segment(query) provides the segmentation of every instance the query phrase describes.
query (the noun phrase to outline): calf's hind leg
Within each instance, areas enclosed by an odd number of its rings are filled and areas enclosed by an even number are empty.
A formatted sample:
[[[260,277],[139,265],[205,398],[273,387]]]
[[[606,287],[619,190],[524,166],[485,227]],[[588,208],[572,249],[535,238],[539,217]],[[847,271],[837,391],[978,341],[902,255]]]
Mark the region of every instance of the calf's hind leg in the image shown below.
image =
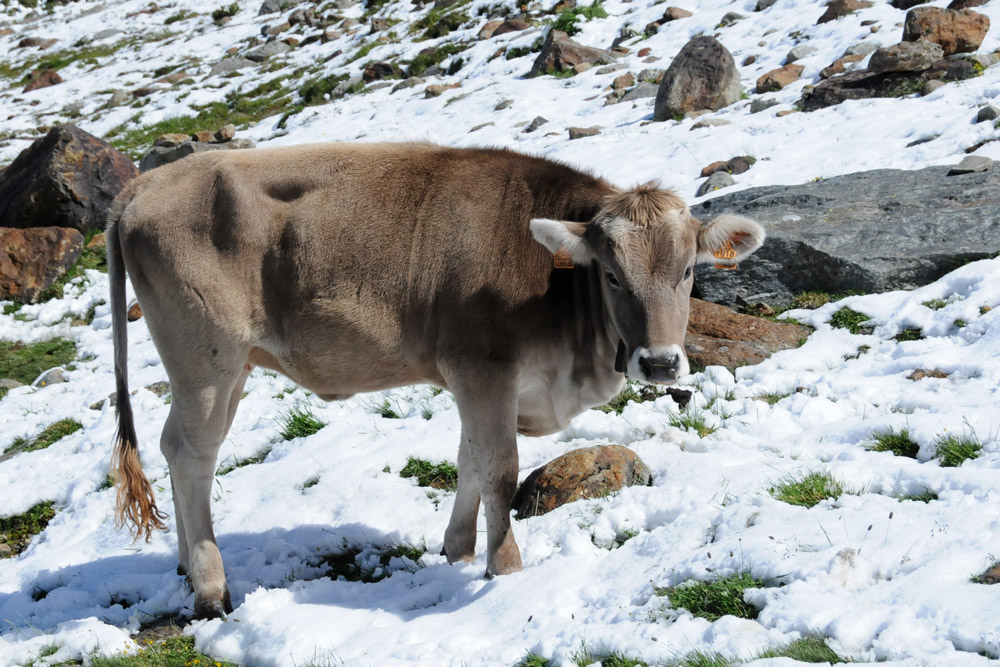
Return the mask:
[[[211,493],[218,450],[230,426],[247,374],[242,368],[242,360],[235,354],[231,372],[219,373],[219,359],[195,369],[179,369],[174,373],[168,364],[172,395],[171,409],[161,437],[161,449],[169,465],[174,496],[180,565],[186,571],[195,594],[195,615],[200,618],[220,617],[232,610],[221,557],[216,543],[211,516]]]

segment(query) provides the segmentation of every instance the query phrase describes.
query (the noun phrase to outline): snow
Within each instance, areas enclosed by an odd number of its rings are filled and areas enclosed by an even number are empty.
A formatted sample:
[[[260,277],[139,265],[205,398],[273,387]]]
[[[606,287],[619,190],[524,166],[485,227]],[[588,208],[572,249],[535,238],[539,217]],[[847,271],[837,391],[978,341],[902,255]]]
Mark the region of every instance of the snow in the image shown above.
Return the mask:
[[[817,328],[804,345],[732,374],[715,366],[682,382],[714,432],[703,437],[670,424],[679,407],[668,397],[629,406],[619,415],[588,411],[555,437],[519,438],[521,476],[564,452],[598,443],[619,443],[634,449],[652,470],[654,485],[573,504],[513,525],[526,567],[522,573],[485,581],[484,535],[473,564],[449,566],[439,554],[454,495],[425,489],[397,475],[409,456],[454,462],[460,425],[451,396],[416,386],[325,404],[285,379],[255,370],[220,456],[220,467],[269,451],[264,461],[217,477],[213,516],[236,610],[226,621],[196,621],[185,629],[210,656],[250,665],[356,664],[511,665],[530,651],[565,665],[585,646],[598,657],[618,651],[655,662],[702,649],[740,660],[813,632],[854,661],[907,665],[979,665],[1000,657],[1000,596],[969,579],[1000,558],[1000,408],[1000,258],[969,264],[918,290],[861,296],[785,315]],[[695,16],[666,24],[622,59],[631,71],[666,66],[686,40],[697,32],[717,33],[739,63],[750,54],[758,60],[739,69],[747,90],[801,39],[816,48],[800,81],[774,94],[780,105],[752,115],[745,100],[713,114],[733,124],[690,130],[697,119],[651,123],[653,99],[603,107],[603,88],[622,72],[524,79],[532,58],[489,58],[501,45],[528,46],[543,32],[513,33],[474,44],[458,74],[441,79],[463,86],[426,100],[421,86],[393,93],[387,87],[304,110],[279,129],[276,116],[238,133],[266,146],[337,140],[430,140],[449,145],[499,145],[563,160],[625,185],[657,178],[693,201],[702,165],[745,154],[759,160],[731,189],[804,181],[873,168],[915,168],[959,162],[967,147],[996,135],[991,123],[974,123],[977,108],[1000,95],[1000,65],[924,97],[850,102],[811,113],[779,117],[849,44],[897,42],[904,13],[882,2],[842,20],[813,26],[823,8],[805,0],[780,0],[766,12],[753,12],[755,1],[680,3]],[[48,499],[59,512],[18,558],[0,560],[0,665],[47,664],[133,649],[128,635],[159,616],[190,613],[194,598],[176,572],[176,537],[172,530],[137,545],[112,525],[113,489],[103,489],[114,428],[113,407],[90,408],[114,388],[106,275],[90,271],[60,299],[0,316],[0,340],[31,342],[58,336],[76,341],[80,354],[64,384],[13,389],[0,403],[0,448],[69,416],[85,427],[51,446],[0,462],[0,516],[14,515]],[[226,50],[281,19],[247,3],[228,26],[215,29],[206,15],[164,26],[164,17],[184,9],[206,12],[203,2],[180,0],[157,14],[126,17],[149,3],[132,0],[98,7],[58,6],[22,32],[58,38],[57,51],[110,27],[138,45],[61,71],[67,83],[25,94],[16,89],[0,92],[0,137],[58,122],[67,103],[82,102],[80,126],[100,136],[141,113],[133,128],[180,114],[267,79],[255,69],[200,81]],[[142,319],[129,325],[129,371],[143,463],[163,508],[173,507],[165,464],[157,442],[169,405],[144,387],[167,378]],[[756,621],[725,617],[713,623],[673,608],[653,589],[743,571],[765,580],[767,587],[747,594],[762,611]],[[309,65],[318,73],[357,72],[366,58],[411,57],[428,43],[406,41],[378,46],[359,62],[346,61],[370,37],[364,31],[291,51],[282,75]],[[393,559],[383,580],[365,583],[329,579],[322,558],[350,544],[375,569],[379,549],[400,543],[427,549],[418,563]],[[625,22],[640,32],[665,9],[651,0],[607,0],[608,19],[583,22],[577,41],[607,47]],[[195,54],[202,62],[184,66],[200,82],[186,98],[181,88],[152,95],[142,108],[103,109],[110,89],[147,85],[161,66],[184,63]],[[776,483],[815,471],[828,472],[853,492],[809,509],[781,503],[768,492]],[[290,408],[306,406],[330,424],[313,436],[280,443],[278,419]],[[935,443],[942,434],[970,435],[982,444],[981,456],[952,469],[940,466]],[[874,431],[906,428],[921,447],[916,460],[868,450]],[[854,335],[829,325],[831,315],[845,305],[871,318],[872,333]],[[418,10],[405,2],[388,4],[378,15],[404,19],[392,29],[402,36]],[[17,64],[36,53],[15,49],[21,29],[0,41],[3,62]],[[567,141],[567,126],[604,126],[597,137]],[[0,163],[12,160],[28,141],[0,142]],[[947,378],[906,379],[916,368],[944,370]],[[167,29],[178,36],[149,48],[141,39]],[[906,328],[922,329],[923,339],[898,343],[893,337]],[[716,31],[720,16],[735,9],[746,18]],[[529,135],[519,129],[540,114],[550,122]],[[644,45],[662,60],[647,65],[635,53]],[[939,498],[930,503],[896,499],[929,491]],[[402,419],[382,418],[378,408],[386,399]],[[989,32],[980,53],[1000,47],[996,30]],[[442,40],[474,36],[483,20]],[[1000,22],[1000,4],[976,8]],[[1000,141],[976,151],[1000,159]],[[92,325],[71,326],[94,305]],[[905,144],[931,134],[938,138],[908,149]],[[13,22],[28,13],[16,6],[7,10]],[[860,19],[877,20],[880,32],[859,25]],[[937,298],[947,303],[936,311],[922,304]],[[785,396],[771,406],[762,395]]]

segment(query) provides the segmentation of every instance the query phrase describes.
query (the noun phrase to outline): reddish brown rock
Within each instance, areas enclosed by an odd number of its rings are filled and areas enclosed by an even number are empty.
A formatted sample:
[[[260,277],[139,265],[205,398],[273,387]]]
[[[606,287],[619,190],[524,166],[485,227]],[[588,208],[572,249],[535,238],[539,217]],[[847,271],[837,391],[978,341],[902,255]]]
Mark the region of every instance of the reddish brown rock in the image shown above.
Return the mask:
[[[10,167],[0,174],[0,226],[21,228],[50,226],[75,228],[81,231],[103,229],[111,203],[128,181],[139,173],[130,158],[103,141],[72,125],[62,125],[54,128],[19,154]]]
[[[693,15],[690,11],[680,8],[671,6],[666,9],[660,23],[665,23],[671,21],[689,17]]]
[[[990,567],[982,574],[976,577],[976,582],[982,584],[993,585],[1000,584],[1000,561]]]
[[[865,0],[832,0],[827,6],[827,8],[823,15],[817,20],[817,24],[821,24],[827,22],[835,20],[841,17],[864,8],[871,7],[873,2]]]
[[[448,85],[436,84],[429,85],[425,90],[425,98],[429,98],[438,97],[448,90],[461,87],[461,82],[456,82]]]
[[[485,40],[493,36],[494,31],[501,26],[504,20],[495,19],[487,22],[479,31],[477,35],[478,39]]]
[[[907,13],[904,24],[903,41],[909,42],[924,39],[940,45],[944,51],[945,56],[978,50],[990,26],[989,17],[970,10],[953,10],[934,7],[917,7]]]
[[[195,132],[190,135],[190,139],[197,142],[204,143],[209,143],[212,141],[214,133],[209,130],[201,130]]]
[[[45,70],[41,71],[37,71],[32,74],[28,84],[25,87],[22,92],[27,93],[39,89],[55,85],[63,82],[61,76],[54,70]]]
[[[143,315],[141,307],[137,301],[129,307],[127,311],[127,321],[132,322],[136,321],[142,318]]]
[[[927,369],[918,368],[908,375],[907,379],[917,381],[928,377],[932,378],[941,379],[947,378],[949,374],[936,369],[926,370]]]
[[[634,452],[620,445],[604,445],[575,450],[557,458],[532,472],[521,485],[513,501],[513,507],[519,519],[542,515],[568,503],[583,499],[600,497],[633,485],[648,486],[651,482],[651,474],[648,468]]]
[[[26,229],[0,228],[0,300],[13,299],[25,302],[32,302],[75,263],[82,249],[84,238],[80,232],[74,229],[53,227],[39,227]]]
[[[804,70],[804,66],[792,63],[771,71],[759,77],[756,83],[756,90],[757,94],[776,91],[781,89],[797,80],[801,75]]]
[[[724,366],[731,369],[759,363],[780,350],[795,348],[813,331],[808,327],[788,323],[776,322],[737,313],[723,306],[692,298],[685,348],[693,367],[715,365]]]
[[[585,63],[590,64],[609,64],[616,61],[616,56],[611,52],[596,48],[585,46],[574,41],[565,33],[557,30],[550,30],[546,38],[541,51],[534,62],[528,76],[534,76],[572,69],[577,65]]]
[[[492,36],[497,36],[509,33],[522,31],[532,27],[532,23],[526,20],[520,19],[506,19],[493,31]]]
[[[161,135],[155,139],[153,144],[154,146],[173,147],[190,140],[191,136],[185,133],[170,133]]]
[[[627,89],[635,84],[635,76],[630,73],[625,73],[615,78],[612,83],[612,89],[617,90]]]
[[[706,177],[718,171],[724,171],[730,174],[740,174],[746,172],[756,160],[750,156],[737,156],[725,161],[716,161],[703,168],[699,177]]]
[[[651,49],[648,47],[644,47],[637,52],[637,57],[641,57],[640,58],[648,56],[651,53]]]

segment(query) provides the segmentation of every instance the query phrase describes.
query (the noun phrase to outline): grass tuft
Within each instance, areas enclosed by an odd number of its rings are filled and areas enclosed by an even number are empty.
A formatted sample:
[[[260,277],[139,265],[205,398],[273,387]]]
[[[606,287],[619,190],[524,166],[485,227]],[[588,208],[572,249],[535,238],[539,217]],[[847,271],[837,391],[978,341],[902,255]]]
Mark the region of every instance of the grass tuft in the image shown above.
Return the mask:
[[[941,467],[958,467],[965,461],[977,458],[981,452],[982,446],[978,439],[973,436],[965,435],[960,436],[953,434],[943,434],[936,437],[936,452],[941,461]]]
[[[828,473],[822,472],[811,472],[801,479],[797,480],[790,478],[783,480],[770,489],[770,494],[776,499],[797,506],[812,507],[824,500],[837,498],[846,492],[842,484]]]
[[[667,667],[729,667],[734,663],[720,654],[713,652],[706,652],[695,650],[667,663]]]
[[[239,468],[262,463],[266,459],[272,449],[268,447],[256,454],[243,459],[237,459],[232,463],[221,467],[216,471],[216,475],[223,476]]]
[[[642,403],[642,402],[655,400],[659,395],[649,387],[632,381],[628,381],[620,393],[613,398],[606,404],[595,408],[606,413],[612,413],[621,414],[630,402]]]
[[[932,310],[938,310],[945,307],[948,303],[942,299],[933,299],[923,302],[922,305]]]
[[[869,316],[863,314],[845,306],[836,311],[830,318],[830,325],[835,328],[842,328],[846,329],[853,334],[858,334],[867,332],[868,328],[861,325],[870,320]]]
[[[286,441],[302,437],[307,437],[316,433],[328,424],[315,416],[310,406],[293,408],[279,417],[278,421],[282,428],[280,435],[282,439]]]
[[[38,451],[46,448],[63,438],[83,428],[82,424],[72,419],[66,418],[49,425],[30,441],[26,445],[22,450],[23,452]]]
[[[895,497],[899,501],[910,501],[927,503],[940,499],[937,493],[929,489],[925,489],[922,493],[910,494],[902,494]]]
[[[399,475],[404,478],[416,478],[418,486],[435,488],[444,490],[453,491],[457,490],[458,476],[458,470],[452,463],[444,462],[433,464],[426,460],[409,457],[406,464],[400,471]]]
[[[904,428],[897,433],[891,427],[889,430],[873,432],[872,437],[875,443],[869,448],[873,451],[882,452],[888,451],[897,456],[901,456],[916,459],[919,448],[919,444],[911,439],[909,430]]]
[[[4,518],[0,518],[0,543],[5,543],[12,549],[6,557],[14,557],[26,549],[32,537],[42,532],[55,515],[54,502],[46,501],[35,505],[22,514]]]
[[[55,339],[28,345],[4,341],[0,341],[0,378],[10,378],[29,385],[43,372],[51,368],[65,365],[75,359],[77,351],[74,341],[62,339]]]
[[[834,664],[847,662],[847,660],[839,655],[830,648],[822,637],[809,635],[784,646],[768,649],[755,656],[754,660],[770,658],[787,658],[806,663],[827,663]]]
[[[683,410],[677,413],[670,413],[668,417],[669,424],[674,427],[690,431],[696,432],[699,437],[705,437],[715,431],[715,427],[709,426],[705,419],[705,413],[699,410]]]
[[[551,664],[549,660],[539,655],[529,652],[513,667],[547,667]]]
[[[744,572],[708,581],[690,581],[678,586],[656,589],[657,595],[666,596],[672,607],[685,609],[695,616],[714,621],[728,615],[749,619],[756,619],[760,610],[744,600],[744,590],[764,587],[764,582]]]
[[[343,549],[339,552],[322,556],[322,564],[327,568],[326,575],[333,579],[342,579],[353,582],[375,583],[389,576],[395,571],[404,570],[412,573],[422,568],[421,557],[426,553],[426,549],[408,544],[398,544],[378,546],[374,545],[351,545],[345,541]],[[393,558],[405,559],[400,563],[392,564]]]
[[[774,405],[783,399],[791,395],[791,393],[785,392],[765,392],[754,397],[755,399],[764,401],[769,405]]]
[[[95,667],[179,667],[183,666],[226,667],[236,667],[235,663],[214,659],[195,650],[195,639],[186,635],[148,644],[133,655],[93,656],[91,664]]]
[[[915,328],[907,328],[900,331],[893,339],[899,342],[915,341],[923,339],[923,335],[921,329]]]

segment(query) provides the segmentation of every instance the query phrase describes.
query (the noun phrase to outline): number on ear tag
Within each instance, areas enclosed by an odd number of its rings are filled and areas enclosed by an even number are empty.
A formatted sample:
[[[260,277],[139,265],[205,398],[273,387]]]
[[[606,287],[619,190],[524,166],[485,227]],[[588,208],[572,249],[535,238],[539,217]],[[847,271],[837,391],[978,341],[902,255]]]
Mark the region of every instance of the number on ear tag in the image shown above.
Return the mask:
[[[737,263],[735,262],[736,252],[731,241],[727,239],[724,244],[712,254],[718,260],[723,260],[715,262],[715,268],[722,269],[732,270],[737,268]]]
[[[555,269],[570,269],[574,268],[574,263],[570,254],[566,249],[561,249],[553,254],[553,263]]]

